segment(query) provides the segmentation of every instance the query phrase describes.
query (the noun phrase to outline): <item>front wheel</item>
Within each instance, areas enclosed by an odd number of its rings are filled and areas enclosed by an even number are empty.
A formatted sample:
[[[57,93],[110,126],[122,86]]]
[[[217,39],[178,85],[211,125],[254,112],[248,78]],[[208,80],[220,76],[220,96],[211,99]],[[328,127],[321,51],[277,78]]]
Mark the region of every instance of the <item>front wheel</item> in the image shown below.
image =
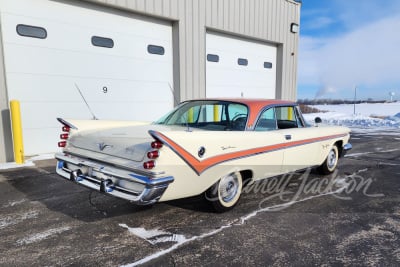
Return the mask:
[[[240,197],[242,190],[243,184],[241,175],[238,171],[225,176],[215,183],[211,188],[207,190],[206,194],[206,198],[217,212],[224,212],[229,210],[233,208],[237,203]]]
[[[336,145],[334,145],[329,152],[327,157],[323,164],[320,166],[318,168],[319,173],[324,174],[328,174],[332,173],[336,169],[339,157],[339,153],[338,149]]]

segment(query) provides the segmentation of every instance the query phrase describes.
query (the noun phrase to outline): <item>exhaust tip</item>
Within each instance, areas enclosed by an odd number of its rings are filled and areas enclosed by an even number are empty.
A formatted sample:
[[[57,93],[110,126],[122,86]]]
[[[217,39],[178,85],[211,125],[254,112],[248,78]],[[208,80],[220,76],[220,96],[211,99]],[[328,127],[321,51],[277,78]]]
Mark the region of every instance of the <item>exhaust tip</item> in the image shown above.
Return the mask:
[[[77,182],[83,180],[78,176],[82,175],[82,171],[79,169],[75,170],[70,173],[70,180],[74,182]]]
[[[108,179],[106,180],[101,181],[100,186],[100,192],[105,193],[112,192],[113,190],[113,184],[112,180]]]

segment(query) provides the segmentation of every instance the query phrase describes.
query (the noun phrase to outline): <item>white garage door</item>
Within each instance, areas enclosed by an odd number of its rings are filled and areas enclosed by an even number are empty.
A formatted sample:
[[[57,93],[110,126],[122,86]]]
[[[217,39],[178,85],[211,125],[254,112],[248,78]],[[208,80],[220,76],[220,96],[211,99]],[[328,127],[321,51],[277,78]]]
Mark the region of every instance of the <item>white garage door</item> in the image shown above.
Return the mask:
[[[206,40],[207,61],[206,62],[206,93],[207,97],[236,97],[259,98],[275,98],[276,84],[276,66],[277,48],[276,46],[239,39],[225,35],[213,33],[207,33]]]
[[[118,14],[113,14],[89,8],[75,6],[56,1],[38,0],[1,0],[1,27],[4,50],[8,99],[15,99],[21,101],[21,108],[25,151],[26,155],[56,151],[60,129],[56,117],[88,119],[92,117],[75,85],[80,89],[96,117],[100,119],[136,120],[154,120],[173,107],[173,97],[170,87],[173,87],[172,54],[172,31],[171,24],[148,21]]]

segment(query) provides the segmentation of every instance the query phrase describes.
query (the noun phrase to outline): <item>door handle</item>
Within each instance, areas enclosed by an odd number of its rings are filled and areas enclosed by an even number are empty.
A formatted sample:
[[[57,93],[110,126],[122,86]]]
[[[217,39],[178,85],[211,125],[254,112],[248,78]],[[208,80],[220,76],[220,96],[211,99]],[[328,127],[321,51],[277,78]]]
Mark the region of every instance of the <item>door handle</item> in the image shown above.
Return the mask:
[[[289,134],[285,135],[285,137],[286,140],[291,140],[292,138],[293,137]]]

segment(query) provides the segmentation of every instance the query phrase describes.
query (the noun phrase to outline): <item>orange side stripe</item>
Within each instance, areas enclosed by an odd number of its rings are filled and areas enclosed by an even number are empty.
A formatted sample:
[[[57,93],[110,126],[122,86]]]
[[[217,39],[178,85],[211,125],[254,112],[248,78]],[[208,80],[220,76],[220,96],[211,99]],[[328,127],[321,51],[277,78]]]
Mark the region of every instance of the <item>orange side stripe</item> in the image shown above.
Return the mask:
[[[306,144],[311,143],[332,139],[344,136],[347,134],[341,134],[321,137],[289,142],[266,146],[250,149],[214,156],[204,160],[199,160],[190,153],[183,148],[172,140],[164,135],[158,132],[154,131],[149,131],[150,135],[157,139],[161,141],[169,147],[179,156],[199,175],[207,169],[220,163],[236,159],[274,151]]]

